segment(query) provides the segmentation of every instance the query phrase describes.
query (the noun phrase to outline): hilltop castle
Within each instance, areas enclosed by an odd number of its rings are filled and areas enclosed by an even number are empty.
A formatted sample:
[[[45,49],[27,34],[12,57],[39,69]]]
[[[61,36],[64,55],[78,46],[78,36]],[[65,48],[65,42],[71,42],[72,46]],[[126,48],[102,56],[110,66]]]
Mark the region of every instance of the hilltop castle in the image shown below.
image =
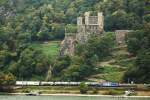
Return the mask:
[[[103,33],[104,29],[103,26],[104,28],[104,19],[103,14],[102,12],[98,12],[97,15],[98,16],[92,16],[90,12],[85,12],[84,16],[82,17],[78,17],[77,20],[77,33],[67,33],[65,34],[65,38],[62,42],[61,45],[60,54],[61,56],[68,55],[74,55],[75,49],[76,42],[77,43],[86,43],[86,42],[89,38],[90,36],[91,38],[91,35],[99,36]]]
[[[81,43],[85,43],[91,35],[99,35],[103,33],[103,25],[104,27],[103,23],[103,19],[104,21],[103,15],[102,13],[98,13],[97,16],[90,16],[90,12],[85,12],[84,17],[78,17],[77,20],[77,33],[76,37],[77,41]]]

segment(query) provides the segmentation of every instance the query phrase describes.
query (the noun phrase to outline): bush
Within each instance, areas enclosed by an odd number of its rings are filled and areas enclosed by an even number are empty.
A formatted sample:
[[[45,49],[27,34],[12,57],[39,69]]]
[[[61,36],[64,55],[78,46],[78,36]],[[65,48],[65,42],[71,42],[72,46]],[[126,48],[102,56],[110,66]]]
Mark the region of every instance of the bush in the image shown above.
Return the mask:
[[[92,93],[95,94],[99,93],[98,92],[98,89],[94,88],[93,89]]]
[[[79,90],[80,88],[80,93],[82,94],[86,94],[88,90],[88,86],[83,82],[80,84]]]
[[[12,87],[10,86],[0,86],[0,92],[13,93],[14,92]]]
[[[27,88],[27,89],[22,90],[23,93],[29,93],[31,90]]]
[[[105,95],[120,95],[124,94],[124,91],[122,91],[111,89],[112,90],[108,90],[108,91],[103,94]]]

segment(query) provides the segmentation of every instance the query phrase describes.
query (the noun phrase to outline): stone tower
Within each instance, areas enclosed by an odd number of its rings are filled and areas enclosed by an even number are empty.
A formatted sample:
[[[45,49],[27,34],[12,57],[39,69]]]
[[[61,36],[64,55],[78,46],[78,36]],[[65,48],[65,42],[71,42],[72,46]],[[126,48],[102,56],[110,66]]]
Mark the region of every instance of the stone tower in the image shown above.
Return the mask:
[[[101,12],[97,13],[97,16],[90,16],[91,13],[89,12],[85,12],[84,17],[78,17],[77,20],[77,30],[78,28],[77,32],[78,30],[76,37],[77,41],[81,43],[85,43],[91,35],[98,35],[102,34],[104,29],[103,30],[104,25],[103,22],[104,24],[103,20],[104,22],[103,13]]]
[[[72,55],[70,56],[74,55],[75,49],[76,42],[77,43],[86,43],[89,38],[93,35],[97,36],[101,36],[101,33],[102,35],[104,28],[103,30],[104,25],[104,21],[103,14],[102,12],[97,13],[97,16],[91,16],[91,13],[89,12],[85,12],[84,17],[78,17],[77,20],[77,33],[65,33],[65,38],[62,42],[61,45],[60,54],[61,56],[68,55]]]

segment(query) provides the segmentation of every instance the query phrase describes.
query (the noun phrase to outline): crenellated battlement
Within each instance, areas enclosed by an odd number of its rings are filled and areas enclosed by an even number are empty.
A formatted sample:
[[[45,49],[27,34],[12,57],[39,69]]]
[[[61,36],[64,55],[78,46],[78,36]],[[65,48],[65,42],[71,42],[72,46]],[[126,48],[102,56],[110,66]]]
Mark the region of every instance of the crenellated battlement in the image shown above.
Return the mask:
[[[102,12],[98,12],[97,15],[98,16],[90,16],[91,13],[89,12],[85,12],[84,17],[81,17],[81,16],[77,18],[77,37],[76,37],[78,41],[78,42],[83,43],[85,43],[88,39],[90,36],[91,35],[98,35],[102,34],[104,29],[103,30],[104,25],[104,21],[103,14]]]

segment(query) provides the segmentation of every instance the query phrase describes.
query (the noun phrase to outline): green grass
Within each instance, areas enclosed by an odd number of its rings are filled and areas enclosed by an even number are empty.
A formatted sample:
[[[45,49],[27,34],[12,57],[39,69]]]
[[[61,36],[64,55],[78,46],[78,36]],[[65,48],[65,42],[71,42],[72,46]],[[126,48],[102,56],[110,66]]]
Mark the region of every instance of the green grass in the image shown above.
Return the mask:
[[[55,94],[59,93],[60,95],[60,93],[75,94],[80,94],[80,91],[78,86],[24,86],[24,87],[17,89],[14,90],[15,93],[27,93],[31,91],[35,91],[39,92],[43,94]],[[118,95],[123,93],[124,91],[124,89],[120,88],[115,89],[107,88],[100,88],[88,87],[88,91],[87,94],[102,94],[100,95],[105,94],[105,95],[107,94],[108,96],[108,93],[112,95]]]
[[[59,54],[60,42],[58,41],[50,41],[46,43],[42,43],[36,42],[37,43],[32,43],[32,47],[33,47],[39,50],[43,50],[41,51],[46,55],[51,56],[49,57],[54,57],[58,55]]]
[[[108,74],[107,74],[101,77],[102,79],[107,80],[114,82],[120,82],[122,79],[124,72],[113,72]]]
[[[99,81],[104,80],[116,82],[122,82],[124,74],[128,69],[129,68],[133,66],[135,61],[135,57],[130,57],[128,53],[127,48],[126,46],[122,46],[122,47],[117,46],[113,49],[112,54],[112,55],[103,60],[104,61],[99,62],[98,66],[99,66],[96,71],[98,71],[94,74],[96,75],[90,75],[92,76],[88,78],[88,80],[93,81]]]
[[[31,91],[40,91],[42,93],[51,94],[55,93],[53,94],[60,93],[81,93],[79,91],[79,87],[73,86],[65,86],[67,87],[61,86],[24,86],[23,88],[17,89],[16,88],[15,92],[20,93],[27,93]]]
[[[119,72],[123,70],[123,69],[115,67],[107,66],[105,66],[102,72],[102,73],[106,73]]]
[[[135,60],[136,59],[128,59],[126,60],[119,60],[112,63],[110,64],[113,64],[120,65],[120,66],[128,68],[134,66]]]
[[[125,69],[120,67],[110,66],[105,66],[101,68],[99,68],[97,74],[99,74],[95,76],[92,78],[107,80],[107,81],[120,82],[122,81],[122,79]]]
[[[0,5],[2,5],[6,3],[8,1],[6,0],[0,0]]]

